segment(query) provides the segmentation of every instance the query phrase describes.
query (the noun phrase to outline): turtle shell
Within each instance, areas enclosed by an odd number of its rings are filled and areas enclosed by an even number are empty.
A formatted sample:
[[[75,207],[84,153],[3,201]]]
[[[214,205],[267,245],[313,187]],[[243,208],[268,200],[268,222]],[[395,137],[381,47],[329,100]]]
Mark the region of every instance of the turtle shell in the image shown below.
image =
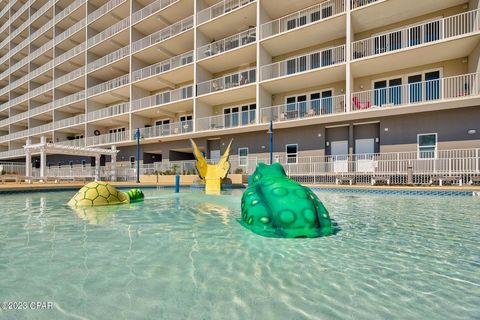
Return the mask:
[[[113,186],[105,182],[98,181],[89,183],[80,189],[69,202],[68,204],[77,207],[81,207],[98,206],[118,204],[129,202],[129,197],[123,192],[119,191]]]

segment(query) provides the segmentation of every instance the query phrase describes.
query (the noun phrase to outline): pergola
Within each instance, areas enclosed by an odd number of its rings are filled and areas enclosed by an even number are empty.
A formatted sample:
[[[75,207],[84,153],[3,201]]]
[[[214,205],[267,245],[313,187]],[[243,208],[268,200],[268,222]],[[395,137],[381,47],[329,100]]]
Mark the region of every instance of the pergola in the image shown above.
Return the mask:
[[[45,137],[41,137],[41,142],[33,145],[29,139],[24,147],[26,156],[26,176],[31,178],[32,174],[31,157],[36,154],[40,154],[40,178],[46,178],[46,157],[48,153],[53,154],[59,154],[75,156],[95,157],[95,179],[96,181],[100,180],[100,159],[102,155],[107,155],[111,156],[111,180],[116,182],[116,158],[118,151],[114,145],[109,149],[63,145],[47,143]]]

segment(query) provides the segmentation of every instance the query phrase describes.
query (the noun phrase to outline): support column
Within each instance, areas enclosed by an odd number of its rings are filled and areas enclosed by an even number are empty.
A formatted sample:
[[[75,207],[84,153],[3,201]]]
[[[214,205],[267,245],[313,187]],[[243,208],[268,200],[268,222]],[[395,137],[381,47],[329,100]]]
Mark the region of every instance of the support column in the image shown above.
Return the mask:
[[[31,177],[32,175],[31,152],[29,148],[25,148],[25,153],[26,157],[25,162],[25,176],[27,177]],[[26,146],[28,146],[31,144],[31,140],[29,138],[26,142]]]
[[[100,155],[96,155],[95,158],[95,181],[100,181],[100,160],[101,156]]]
[[[46,137],[42,135],[40,143],[42,144],[40,152],[40,176],[42,179],[46,177]]]
[[[353,33],[351,19],[351,1],[346,0],[347,7],[346,18],[346,44],[345,48],[346,62],[346,74],[345,103],[346,112],[348,113],[352,110],[351,101],[351,97],[353,86],[353,77],[351,71],[351,56],[352,58],[351,48],[353,40]]]
[[[111,156],[111,181],[116,181],[117,179],[116,170],[116,166],[117,150],[115,145],[111,147],[112,151],[114,151],[114,152]]]
[[[349,155],[352,155],[354,152],[354,142],[355,144],[354,137],[354,126],[355,125],[351,124],[349,126],[349,143],[348,141],[349,147]]]

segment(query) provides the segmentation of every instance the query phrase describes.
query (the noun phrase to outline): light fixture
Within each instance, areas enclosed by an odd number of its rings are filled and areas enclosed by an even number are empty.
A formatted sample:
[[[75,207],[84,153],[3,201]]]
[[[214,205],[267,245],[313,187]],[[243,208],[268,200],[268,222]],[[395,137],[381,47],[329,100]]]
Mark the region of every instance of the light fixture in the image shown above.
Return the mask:
[[[263,145],[260,147],[263,149],[265,149],[265,146]]]
[[[376,137],[375,140],[376,143],[379,143],[379,137]]]
[[[330,142],[328,141],[326,141],[326,146],[329,147],[330,146]]]
[[[320,133],[318,133],[318,137],[322,137],[322,134]]]
[[[383,131],[388,132],[389,130],[389,128],[387,127],[383,129],[385,130]]]
[[[360,85],[360,89],[364,89],[364,86],[362,85]]]
[[[470,129],[466,132],[470,135],[473,135],[477,133],[477,130],[475,129]]]

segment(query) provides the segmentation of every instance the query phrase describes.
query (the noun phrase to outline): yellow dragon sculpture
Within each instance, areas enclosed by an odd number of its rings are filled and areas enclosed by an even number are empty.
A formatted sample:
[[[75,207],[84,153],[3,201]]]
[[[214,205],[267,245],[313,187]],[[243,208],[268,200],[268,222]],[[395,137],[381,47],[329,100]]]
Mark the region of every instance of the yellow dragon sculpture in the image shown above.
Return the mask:
[[[208,164],[207,161],[195,143],[191,138],[190,141],[193,148],[193,152],[196,159],[196,168],[199,176],[205,183],[205,189],[206,193],[219,193],[221,189],[221,181],[226,178],[230,168],[230,164],[228,161],[231,146],[233,139],[230,142],[227,148],[217,164]]]

